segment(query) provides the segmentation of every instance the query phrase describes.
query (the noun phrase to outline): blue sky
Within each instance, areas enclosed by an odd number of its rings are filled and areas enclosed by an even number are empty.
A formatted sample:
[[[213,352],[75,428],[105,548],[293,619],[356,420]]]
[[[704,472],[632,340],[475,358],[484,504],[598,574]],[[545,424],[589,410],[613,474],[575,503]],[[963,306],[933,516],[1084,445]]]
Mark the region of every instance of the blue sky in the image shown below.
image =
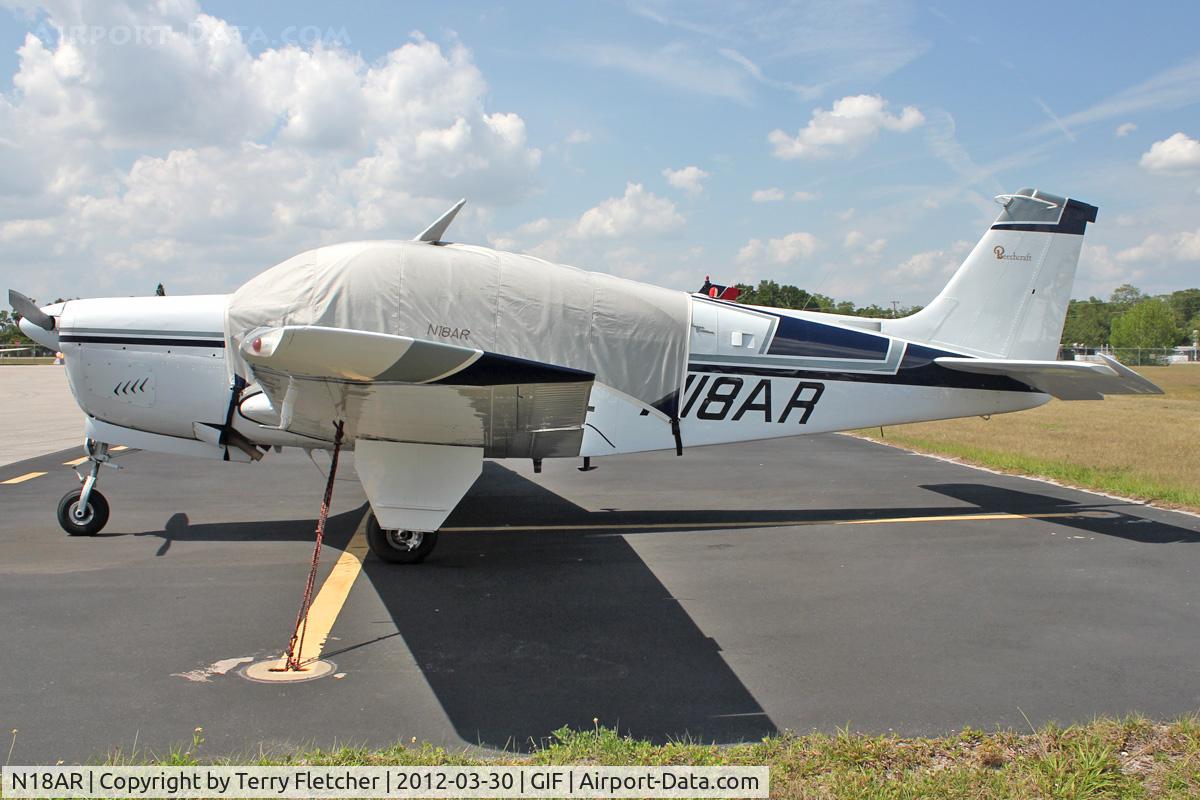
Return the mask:
[[[1200,12],[1193,4],[674,3],[359,3],[350,8],[303,2],[9,2],[0,23],[0,276],[39,297],[147,293],[160,280],[175,292],[227,291],[267,266],[307,247],[346,239],[409,237],[461,195],[469,199],[454,236],[681,289],[695,289],[708,273],[717,281],[771,278],[860,303],[926,303],[995,215],[992,195],[1030,185],[1099,205],[1101,217],[1088,235],[1075,295],[1104,294],[1126,280],[1154,293],[1200,284]]]

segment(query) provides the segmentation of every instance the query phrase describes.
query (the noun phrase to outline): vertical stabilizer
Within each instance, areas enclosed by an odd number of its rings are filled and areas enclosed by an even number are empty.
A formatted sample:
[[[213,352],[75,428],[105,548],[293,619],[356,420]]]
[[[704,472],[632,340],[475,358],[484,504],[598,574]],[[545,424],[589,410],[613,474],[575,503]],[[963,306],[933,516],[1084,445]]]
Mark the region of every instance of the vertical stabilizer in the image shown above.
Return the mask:
[[[1096,220],[1097,208],[1082,202],[1023,188],[1015,194],[997,197],[1004,210],[941,292],[925,309],[909,317],[883,323],[885,333],[954,349],[985,357],[1052,361],[1056,357],[1086,225]]]

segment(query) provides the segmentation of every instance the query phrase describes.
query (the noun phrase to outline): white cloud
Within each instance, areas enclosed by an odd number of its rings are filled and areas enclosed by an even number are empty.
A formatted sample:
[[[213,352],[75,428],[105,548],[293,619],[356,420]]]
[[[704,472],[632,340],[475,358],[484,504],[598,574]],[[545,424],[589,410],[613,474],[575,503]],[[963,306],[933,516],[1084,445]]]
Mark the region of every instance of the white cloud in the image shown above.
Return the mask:
[[[764,203],[784,201],[788,195],[781,189],[776,187],[754,190],[751,196],[751,200],[756,203]]]
[[[959,187],[944,187],[939,192],[952,196],[969,187],[977,186],[993,195],[1005,190],[1003,186],[994,176],[998,171],[1020,165],[1036,153],[1029,150],[1019,151],[985,166],[978,164],[958,138],[957,123],[952,114],[940,109],[932,109],[928,115],[925,137],[931,152],[960,177]]]
[[[0,223],[0,242],[9,245],[26,240],[41,240],[53,234],[53,226],[46,220],[15,219]]]
[[[858,95],[844,97],[834,102],[830,110],[816,109],[806,127],[799,130],[796,136],[791,136],[782,130],[776,129],[767,136],[774,149],[773,155],[781,159],[818,158],[838,154],[851,155],[877,136],[880,131],[907,132],[923,124],[926,119],[915,106],[905,106],[898,116],[887,112],[887,102],[879,95]]]
[[[741,75],[775,91],[785,91],[804,100],[835,85],[861,86],[874,84],[918,57],[930,45],[917,32],[920,10],[912,4],[873,0],[839,4],[835,13],[809,3],[746,4],[742,3],[698,3],[685,0],[636,0],[628,5],[631,11],[672,30],[671,35],[702,43],[707,51],[714,51],[741,70]],[[791,83],[769,74],[746,54],[753,53],[774,73],[804,76],[805,84]]]
[[[1149,235],[1139,244],[1116,253],[1115,260],[1121,263],[1163,262],[1168,260],[1185,262],[1200,261],[1200,229],[1193,231],[1184,231],[1173,234],[1163,234],[1157,233]]]
[[[574,44],[563,50],[562,55],[565,59],[578,60],[594,67],[615,69],[664,86],[668,89],[748,103],[751,95],[744,69],[730,62],[717,62],[708,57],[707,52],[681,43],[673,43],[656,50],[643,50],[624,44]]]
[[[945,279],[954,273],[961,264],[966,253],[970,251],[971,245],[968,241],[956,241],[950,248],[918,252],[884,275],[886,282],[894,284],[907,283],[932,285],[936,283],[939,290]]]
[[[1184,63],[1156,74],[1139,84],[1125,89],[1081,111],[1070,114],[1057,121],[1048,122],[1037,130],[1043,133],[1054,129],[1061,125],[1074,128],[1113,118],[1150,110],[1183,108],[1200,100],[1200,58],[1194,57]]]
[[[720,48],[718,51],[721,56],[742,67],[755,80],[771,88],[787,91],[793,93],[803,100],[808,100],[818,96],[821,92],[821,87],[815,86],[810,86],[774,79],[767,77],[756,63],[742,53],[732,48]]]
[[[871,240],[863,233],[857,230],[851,230],[846,233],[843,242],[843,247],[848,250],[859,251],[866,256],[878,256],[886,246],[886,239],[878,238]]]
[[[640,183],[628,182],[623,197],[609,198],[581,215],[572,233],[581,238],[622,238],[634,235],[656,235],[670,232],[682,227],[685,221],[672,202],[645,190]]]
[[[590,142],[592,138],[590,132],[580,129],[575,129],[568,134],[565,140],[566,144],[573,145],[584,144]]]
[[[1077,138],[1073,132],[1064,124],[1062,120],[1041,97],[1034,97],[1035,102],[1050,119],[1053,123],[1068,140],[1074,142]]]
[[[473,200],[466,221],[487,205],[513,203],[534,189],[541,153],[529,144],[522,117],[486,108],[488,88],[468,49],[455,42],[441,47],[419,35],[371,63],[344,49],[287,45],[252,53],[238,30],[187,0],[92,3],[45,0],[46,26],[65,32],[46,42],[30,34],[19,49],[13,92],[0,100],[0,226],[22,219],[38,223],[26,239],[41,237],[36,259],[0,253],[0,270],[37,276],[37,294],[93,293],[100,288],[146,291],[157,280],[211,290],[228,289],[270,264],[307,246],[364,235],[411,236],[461,195]],[[69,31],[120,30],[153,32],[122,44]],[[93,268],[101,263],[119,266],[124,275]],[[153,268],[152,279],[137,272]]]
[[[690,165],[677,170],[666,168],[662,172],[669,184],[692,195],[697,195],[703,192],[703,180],[709,177],[709,173],[694,165]]]
[[[1105,296],[1116,286],[1126,283],[1135,283],[1145,276],[1145,270],[1134,268],[1127,263],[1119,262],[1112,254],[1108,245],[1088,244],[1085,240],[1081,253],[1076,283],[1073,290],[1075,296],[1093,295],[1098,296]]]
[[[794,191],[790,195],[782,189],[777,187],[771,187],[762,189],[756,190],[751,195],[751,201],[758,203],[780,202],[790,198],[795,201],[800,202],[804,202],[817,199],[818,195],[814,193],[800,190]]]
[[[1137,124],[1130,122],[1126,122],[1119,125],[1115,130],[1114,135],[1119,138],[1125,137],[1137,130]]]
[[[1141,156],[1140,165],[1149,171],[1164,173],[1176,173],[1194,170],[1200,167],[1200,141],[1192,138],[1181,132],[1178,132],[1166,139],[1153,143],[1148,151]]]
[[[678,267],[680,262],[698,257],[704,250],[695,245],[681,253],[676,246],[656,250],[653,241],[670,238],[687,223],[672,201],[647,191],[640,183],[628,182],[621,196],[607,198],[576,217],[535,219],[508,231],[490,235],[487,241],[497,249],[526,253],[556,262],[583,265],[587,268],[631,278],[655,282],[668,278],[674,281],[685,274],[679,271],[667,274],[668,267]],[[675,287],[691,290],[694,276],[686,272],[686,280]]]
[[[523,224],[517,228],[517,234],[523,236],[544,234],[551,229],[553,224],[549,218],[542,217]]]
[[[774,238],[764,242],[758,239],[751,239],[738,251],[737,264],[745,266],[764,261],[779,265],[790,264],[803,259],[811,258],[819,248],[820,242],[813,234],[806,232],[795,232],[780,238]]]

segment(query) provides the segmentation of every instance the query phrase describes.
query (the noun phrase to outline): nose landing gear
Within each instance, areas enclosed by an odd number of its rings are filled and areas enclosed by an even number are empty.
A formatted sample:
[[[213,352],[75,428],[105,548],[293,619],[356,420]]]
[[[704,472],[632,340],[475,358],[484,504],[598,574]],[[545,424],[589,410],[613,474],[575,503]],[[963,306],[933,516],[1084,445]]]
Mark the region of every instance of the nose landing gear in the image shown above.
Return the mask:
[[[381,528],[373,512],[369,512],[366,531],[368,544],[372,553],[383,561],[400,564],[413,564],[421,562],[432,552],[437,542],[438,531],[388,530]]]
[[[88,459],[88,473],[86,477],[79,475],[82,485],[80,489],[67,492],[59,501],[57,509],[57,518],[61,527],[71,536],[93,536],[105,527],[109,517],[109,506],[107,500],[95,487],[100,466],[104,465],[119,468],[116,464],[111,463],[107,444],[88,439],[85,443]]]

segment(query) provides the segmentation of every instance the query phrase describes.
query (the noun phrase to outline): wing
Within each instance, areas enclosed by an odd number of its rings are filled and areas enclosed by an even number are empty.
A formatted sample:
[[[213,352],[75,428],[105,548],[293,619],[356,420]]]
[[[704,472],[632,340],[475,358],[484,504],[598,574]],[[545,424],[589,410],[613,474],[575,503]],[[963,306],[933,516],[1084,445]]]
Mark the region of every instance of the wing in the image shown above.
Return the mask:
[[[594,374],[582,371],[435,341],[354,330],[303,326],[258,329],[247,336],[241,352],[278,416],[279,428],[325,440],[331,439],[334,419],[345,420],[347,438],[482,448],[484,457],[555,457],[578,455]]]
[[[943,367],[965,372],[1008,376],[1062,400],[1098,400],[1109,394],[1163,394],[1162,390],[1153,383],[1114,359],[1101,355],[1103,363],[1075,361],[1022,361],[1018,360],[941,357],[934,360]]]

